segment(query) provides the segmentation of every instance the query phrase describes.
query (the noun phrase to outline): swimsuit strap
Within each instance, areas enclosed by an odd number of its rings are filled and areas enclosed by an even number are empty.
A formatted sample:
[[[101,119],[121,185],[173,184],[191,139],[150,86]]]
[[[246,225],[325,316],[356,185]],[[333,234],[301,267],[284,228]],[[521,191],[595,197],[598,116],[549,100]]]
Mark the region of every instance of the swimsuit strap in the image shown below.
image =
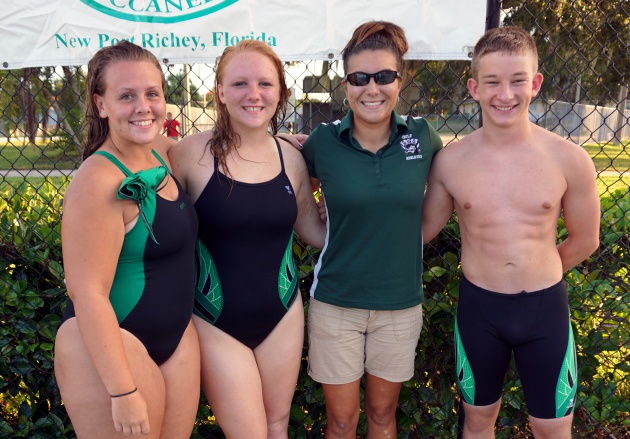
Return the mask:
[[[285,168],[283,158],[283,156],[280,145],[276,137],[274,135],[274,139],[276,143],[279,155],[281,166],[282,172],[285,173]]]
[[[126,177],[121,183],[117,193],[117,198],[124,200],[134,200],[138,205],[139,213],[153,241],[159,245],[159,243],[154,235],[150,219],[147,216],[147,210],[154,212],[156,204],[156,193],[168,184],[169,178],[171,173],[168,167],[161,157],[152,149],[153,155],[158,159],[162,166],[146,169],[133,173],[114,156],[106,151],[97,151],[93,154],[103,155],[113,163],[124,173]]]
[[[169,175],[170,174],[172,173],[169,168],[165,162],[161,157],[156,151],[152,149],[152,152],[153,154],[167,170]]]
[[[119,168],[126,176],[131,176],[135,174],[129,170],[124,164],[113,155],[108,152],[99,150],[94,153],[96,155],[101,155],[107,158]],[[166,169],[168,174],[171,174],[171,172],[167,165],[161,157],[156,151],[152,149],[152,153],[158,160]]]
[[[133,173],[114,156],[110,153],[105,151],[99,151],[101,150],[94,152],[94,155],[100,155],[105,157],[108,159],[113,163],[128,177],[133,175]]]
[[[277,147],[279,155],[281,165],[281,169],[284,174],[285,172],[285,168],[284,164],[283,157],[280,145],[276,137],[275,136],[273,137]],[[218,164],[218,159],[215,154],[214,159],[214,164],[215,172],[217,172],[219,163]]]

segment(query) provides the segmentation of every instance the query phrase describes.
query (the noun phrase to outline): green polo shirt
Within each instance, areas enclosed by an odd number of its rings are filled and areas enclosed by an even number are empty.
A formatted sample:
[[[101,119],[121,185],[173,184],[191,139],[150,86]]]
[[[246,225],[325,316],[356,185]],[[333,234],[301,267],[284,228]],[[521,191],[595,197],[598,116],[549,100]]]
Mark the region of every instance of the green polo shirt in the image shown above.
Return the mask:
[[[311,177],[319,179],[326,201],[328,228],[326,243],[315,269],[311,295],[320,301],[342,307],[378,310],[392,310],[409,308],[422,302],[422,243],[421,222],[424,193],[429,167],[434,156],[442,147],[442,141],[436,132],[424,118],[402,118],[393,111],[389,143],[375,153],[364,149],[352,136],[352,110],[342,120],[317,127],[308,138],[302,151]]]

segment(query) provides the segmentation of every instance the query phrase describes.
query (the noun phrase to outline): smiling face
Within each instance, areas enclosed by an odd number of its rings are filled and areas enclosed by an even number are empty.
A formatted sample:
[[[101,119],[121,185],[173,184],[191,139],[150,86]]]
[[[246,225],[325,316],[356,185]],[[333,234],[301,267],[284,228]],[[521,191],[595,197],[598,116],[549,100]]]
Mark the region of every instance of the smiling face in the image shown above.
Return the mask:
[[[354,111],[354,118],[353,122],[355,129],[360,129],[362,125],[376,125],[383,124],[389,126],[392,112],[397,102],[402,82],[400,78],[395,79],[392,83],[384,85],[378,85],[372,77],[366,86],[354,86],[344,80],[343,84],[349,106]],[[388,50],[365,50],[351,56],[347,62],[347,74],[359,72],[373,74],[385,70],[398,71],[398,65],[396,56]]]
[[[162,77],[161,72],[153,63],[146,61],[120,61],[109,64],[104,74],[105,91],[102,95],[94,94],[93,98],[101,118],[106,119],[109,127],[109,136],[116,146],[121,147],[125,145],[146,145],[155,139],[159,134],[165,119],[166,105],[162,87]]]
[[[536,72],[535,62],[531,55],[523,54],[499,52],[491,52],[483,55],[478,61],[478,65],[474,77],[468,80],[468,87],[472,97],[479,102],[483,112],[484,125],[491,124],[497,127],[510,127],[516,124],[528,123],[528,112],[530,101],[539,93],[542,83],[542,74]]]
[[[278,107],[280,100],[280,82],[276,68],[268,57],[260,53],[252,51],[247,51],[234,55],[225,66],[217,89],[220,102],[225,106],[230,117],[230,122],[235,131],[241,133],[245,130],[266,130]]]

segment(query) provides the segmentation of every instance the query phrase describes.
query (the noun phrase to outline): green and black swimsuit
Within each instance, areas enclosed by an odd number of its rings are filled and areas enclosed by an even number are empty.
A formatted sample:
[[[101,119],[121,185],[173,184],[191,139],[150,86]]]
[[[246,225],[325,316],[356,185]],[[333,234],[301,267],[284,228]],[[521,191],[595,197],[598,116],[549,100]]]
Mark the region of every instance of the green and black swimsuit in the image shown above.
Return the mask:
[[[137,201],[140,211],[140,217],[135,225],[125,236],[109,298],[121,327],[134,335],[143,343],[152,359],[159,365],[167,361],[176,349],[191,319],[194,296],[194,248],[197,231],[197,219],[193,206],[181,186],[176,182],[179,193],[177,199],[171,202],[156,194],[171,177],[168,167],[154,150],[153,153],[162,166],[133,173],[111,154],[99,151],[94,154],[103,155],[115,164],[126,176],[118,192],[118,198]],[[70,299],[64,315],[64,321],[74,316],[74,308]]]

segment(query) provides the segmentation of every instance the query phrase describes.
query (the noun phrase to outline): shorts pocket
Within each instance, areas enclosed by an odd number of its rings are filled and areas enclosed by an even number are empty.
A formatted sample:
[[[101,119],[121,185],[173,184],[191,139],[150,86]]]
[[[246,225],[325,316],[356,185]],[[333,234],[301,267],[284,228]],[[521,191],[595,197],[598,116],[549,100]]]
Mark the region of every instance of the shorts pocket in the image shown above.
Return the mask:
[[[406,309],[393,311],[391,312],[394,334],[397,341],[401,341],[418,340],[419,338],[422,327],[423,317],[422,304]]]
[[[324,340],[338,340],[341,336],[341,328],[343,320],[343,308],[338,307],[321,302],[311,298],[308,313],[307,325],[309,337]]]

